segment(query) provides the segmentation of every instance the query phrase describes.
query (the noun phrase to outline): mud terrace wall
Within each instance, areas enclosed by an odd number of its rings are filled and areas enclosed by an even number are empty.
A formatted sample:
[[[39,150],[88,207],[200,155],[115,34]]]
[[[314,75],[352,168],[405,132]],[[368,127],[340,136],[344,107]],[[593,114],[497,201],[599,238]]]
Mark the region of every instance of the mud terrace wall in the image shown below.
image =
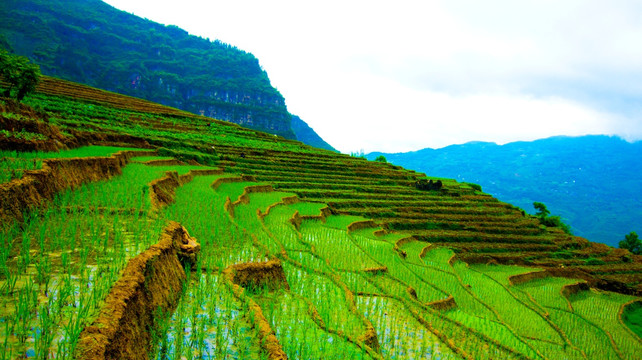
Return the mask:
[[[445,311],[458,307],[453,296],[449,295],[446,299],[436,301],[428,303],[427,306],[428,306],[436,310]]]
[[[357,221],[352,223],[348,225],[348,231],[351,232],[357,231],[363,229],[370,228],[374,228],[378,226],[373,220],[367,220],[363,221]]]
[[[176,188],[177,188],[193,180],[194,176],[199,176],[220,174],[224,171],[221,169],[205,169],[201,170],[191,170],[186,174],[179,176],[177,171],[170,171],[166,172],[164,177],[153,181],[149,184],[150,188],[150,198],[153,207],[157,209],[170,204],[174,202]]]
[[[186,277],[185,270],[179,259],[182,252],[196,253],[198,245],[189,235],[186,229],[176,222],[171,222],[163,231],[159,242],[129,261],[121,277],[112,288],[108,295],[97,319],[82,331],[75,354],[76,359],[90,360],[117,359],[147,359],[152,349],[152,335],[149,330],[154,329],[159,309],[166,313],[174,311],[181,295],[182,283]]]
[[[582,291],[587,291],[591,288],[589,286],[586,282],[582,281],[572,284],[564,285],[561,290],[561,294],[565,297],[567,298],[572,295],[576,294]]]
[[[272,290],[280,288],[289,289],[289,288],[283,268],[279,260],[272,260],[266,262],[246,263],[233,265],[227,268],[225,272],[232,282],[246,288],[257,288],[265,286]]]
[[[240,182],[246,181],[247,182],[256,182],[256,181],[255,177],[246,175],[243,175],[239,177],[226,177],[220,178],[216,180],[212,183],[211,188],[215,190],[221,185],[225,183]]]
[[[260,306],[246,294],[245,286],[266,286],[274,288],[281,286],[289,289],[281,263],[277,260],[271,260],[266,262],[239,264],[230,266],[223,271],[223,280],[238,299],[248,304],[248,308],[253,314],[254,325],[258,331],[261,341],[261,346],[271,360],[281,360],[288,359],[281,345],[278,341],[273,330],[264,315]]]
[[[416,241],[415,237],[414,236],[410,236],[397,240],[393,248],[393,250],[397,252],[401,257],[405,259],[407,257],[407,253],[403,250],[401,248],[403,245],[412,241]]]
[[[629,334],[630,334],[640,342],[642,343],[642,339],[632,330],[629,327],[624,320],[624,315],[627,311],[636,309],[642,307],[642,300],[638,299],[634,299],[626,303],[621,306],[618,312],[618,321]]]
[[[43,160],[43,169],[26,171],[23,177],[0,185],[0,222],[6,224],[10,223],[15,220],[23,221],[23,212],[29,208],[42,205],[44,201],[52,199],[56,193],[68,188],[73,188],[87,182],[105,179],[122,173],[122,169],[129,159],[135,156],[149,155],[150,151],[123,151],[115,154],[110,157],[92,157]]]
[[[509,276],[508,280],[510,285],[517,285],[525,283],[533,280],[540,279],[544,278],[549,276],[549,273],[545,271],[534,271],[531,272],[520,274]]]
[[[299,202],[299,200],[298,196],[294,195],[293,196],[283,197],[281,201],[277,203],[271,205],[267,207],[266,211],[262,214],[259,209],[258,215],[261,220],[262,220],[269,214],[272,209],[278,206],[295,204]]]

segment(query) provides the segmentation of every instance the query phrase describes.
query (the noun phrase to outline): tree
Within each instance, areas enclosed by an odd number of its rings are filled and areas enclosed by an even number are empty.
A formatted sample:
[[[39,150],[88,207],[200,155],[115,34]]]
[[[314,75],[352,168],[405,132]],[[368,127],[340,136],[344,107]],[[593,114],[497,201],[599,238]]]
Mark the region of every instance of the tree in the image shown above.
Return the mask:
[[[539,211],[535,214],[539,219],[540,223],[546,226],[551,227],[557,227],[563,230],[566,234],[572,235],[572,232],[570,226],[562,221],[560,216],[550,216],[550,211],[546,207],[546,205],[540,202],[534,202],[533,204],[534,208]]]
[[[619,242],[619,248],[629,250],[633,254],[638,255],[642,255],[642,241],[638,237],[637,232],[632,232],[626,235],[625,234],[625,239]]]
[[[550,216],[550,212],[546,207],[546,205],[540,202],[534,202],[533,205],[536,210],[538,210],[538,213],[537,211],[536,216],[540,218],[540,220],[541,220],[545,219],[549,214]]]
[[[12,97],[12,94],[19,102],[29,93],[35,90],[41,75],[39,66],[35,64],[30,63],[26,57],[18,56],[10,54],[4,50],[0,48],[0,74],[4,80],[10,86],[1,94],[5,97]]]
[[[387,159],[382,155],[380,155],[373,161],[378,162],[387,163]]]

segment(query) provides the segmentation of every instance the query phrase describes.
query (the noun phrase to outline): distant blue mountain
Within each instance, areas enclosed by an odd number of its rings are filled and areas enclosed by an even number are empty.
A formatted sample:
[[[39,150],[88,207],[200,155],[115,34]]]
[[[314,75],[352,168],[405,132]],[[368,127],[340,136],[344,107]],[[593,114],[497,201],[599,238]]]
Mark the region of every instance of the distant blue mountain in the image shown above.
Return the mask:
[[[484,142],[474,142],[437,149],[425,149],[413,152],[392,154],[382,153],[370,153],[366,157],[371,160],[383,154],[389,162],[425,173],[429,176],[452,178],[460,181],[480,184],[485,192],[493,195],[501,200],[520,207],[530,213],[535,212],[531,204],[535,201],[544,202],[553,215],[559,215],[572,227],[574,234],[595,241],[615,246],[632,230],[642,235],[642,142],[629,143],[617,137],[599,136],[568,137],[562,136],[527,142],[517,142],[500,145]]]

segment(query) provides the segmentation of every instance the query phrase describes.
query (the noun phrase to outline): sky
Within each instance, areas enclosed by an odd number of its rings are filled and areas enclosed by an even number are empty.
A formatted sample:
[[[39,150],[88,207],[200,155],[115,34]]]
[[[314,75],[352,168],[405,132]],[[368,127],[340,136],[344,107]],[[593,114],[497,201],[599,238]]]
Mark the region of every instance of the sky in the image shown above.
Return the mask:
[[[105,0],[112,6],[159,23],[176,25],[197,36],[220,40],[255,55],[272,82],[284,97],[289,111],[303,119],[325,140],[342,152],[401,152],[479,141],[502,143],[533,140],[558,135],[609,134],[633,141],[642,139],[642,2],[621,0],[525,0],[371,1],[349,0],[304,1],[226,0]]]

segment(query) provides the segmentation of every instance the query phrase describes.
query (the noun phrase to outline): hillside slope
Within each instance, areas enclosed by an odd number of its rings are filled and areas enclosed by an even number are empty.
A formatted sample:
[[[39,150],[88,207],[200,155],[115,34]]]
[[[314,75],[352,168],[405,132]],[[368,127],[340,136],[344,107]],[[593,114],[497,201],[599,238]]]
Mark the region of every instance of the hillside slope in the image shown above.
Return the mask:
[[[306,123],[297,116],[293,114],[292,119],[292,128],[296,135],[298,140],[308,145],[319,148],[334,151],[338,151],[325,141]]]
[[[45,1],[41,0],[11,0],[0,3],[0,45],[8,46],[17,54],[27,56],[41,66],[42,73],[153,101],[159,103],[293,139],[297,139],[283,96],[271,85],[267,75],[253,55],[221,42],[193,36],[175,26],[165,26],[116,9],[98,0]],[[299,135],[303,141],[308,138],[304,133]]]
[[[625,325],[626,315],[635,313],[642,291],[642,258],[540,225],[537,219],[466,184],[444,179],[430,190],[419,190],[415,183],[425,175],[401,167],[338,154],[221,121],[213,121],[172,108],[47,77],[35,93],[20,104],[1,98],[0,104],[0,149],[69,149],[54,153],[3,152],[1,165],[14,179],[0,184],[0,305],[7,326],[0,328],[1,351],[19,356],[92,359],[121,358],[126,355],[156,353],[176,359],[182,356],[255,359],[318,358],[403,359],[428,358],[437,354],[446,359],[635,359],[642,350],[642,339]],[[44,211],[23,212],[29,206],[43,206]]]
[[[578,271],[576,275],[591,280],[593,285],[633,293],[642,290],[642,264],[622,262],[630,259],[626,252],[565,234],[560,229],[541,226],[536,218],[527,215],[517,208],[455,181],[444,180],[443,188],[435,191],[422,191],[415,188],[415,182],[426,175],[394,166],[313,148],[296,141],[283,139],[225,122],[215,121],[149,102],[46,77],[37,94],[27,101],[40,111],[51,113],[48,124],[60,127],[64,136],[43,135],[47,140],[27,140],[19,128],[25,124],[11,120],[4,126],[14,131],[1,135],[4,149],[25,149],[51,143],[71,147],[111,139],[120,143],[147,143],[183,160],[196,160],[202,164],[226,166],[230,171],[257,176],[257,180],[271,183],[276,188],[293,192],[303,199],[326,202],[338,213],[370,218],[387,228],[420,240],[455,249],[461,259],[469,261],[494,261],[502,263],[516,263],[557,268],[563,266],[569,274]],[[24,131],[41,131],[39,126],[29,125]],[[123,109],[112,116],[110,108]],[[147,113],[137,114],[137,108]]]
[[[535,212],[531,203],[536,201],[545,203],[554,214],[559,214],[573,228],[574,234],[615,247],[631,230],[642,234],[642,166],[638,158],[642,151],[642,142],[629,143],[617,137],[599,136],[578,137],[556,137],[529,142],[516,142],[500,146],[493,143],[476,142],[437,149],[425,149],[413,152],[394,154],[382,154],[392,163],[443,177],[480,184],[484,191],[502,200],[520,207],[531,213]],[[371,160],[381,153],[373,153],[366,156]]]

